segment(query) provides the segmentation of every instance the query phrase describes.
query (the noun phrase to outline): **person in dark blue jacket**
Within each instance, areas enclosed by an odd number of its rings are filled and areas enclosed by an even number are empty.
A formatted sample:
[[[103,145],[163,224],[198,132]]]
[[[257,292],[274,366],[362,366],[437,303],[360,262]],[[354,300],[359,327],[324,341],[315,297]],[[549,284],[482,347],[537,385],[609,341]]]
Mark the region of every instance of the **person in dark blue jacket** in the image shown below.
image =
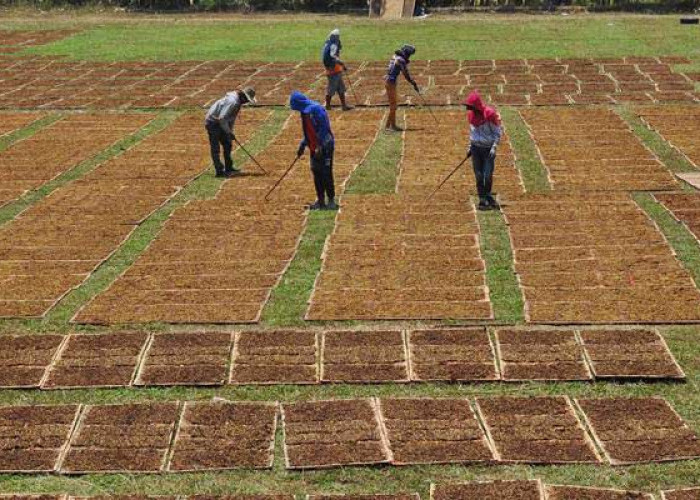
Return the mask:
[[[297,153],[298,158],[302,156],[308,146],[311,156],[311,170],[313,175],[317,199],[309,208],[313,210],[325,209],[336,210],[338,206],[335,201],[335,191],[333,175],[334,138],[331,128],[327,112],[321,104],[310,99],[300,91],[293,91],[290,96],[290,105],[291,109],[300,113],[304,138],[300,143]]]

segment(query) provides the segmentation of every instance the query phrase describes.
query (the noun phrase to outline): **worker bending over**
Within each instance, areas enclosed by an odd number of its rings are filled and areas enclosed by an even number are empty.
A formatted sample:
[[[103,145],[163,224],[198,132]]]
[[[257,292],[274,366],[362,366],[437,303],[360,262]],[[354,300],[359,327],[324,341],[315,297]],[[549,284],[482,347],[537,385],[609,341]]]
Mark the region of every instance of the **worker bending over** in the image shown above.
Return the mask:
[[[236,119],[243,105],[248,104],[255,104],[255,92],[253,88],[248,87],[243,89],[227,93],[224,97],[216,101],[209,109],[205,118],[205,127],[209,138],[211,155],[215,170],[215,177],[227,177],[241,173],[240,169],[235,168],[232,158],[232,142],[236,140],[234,129]],[[224,163],[222,163],[219,152],[223,146]]]
[[[470,143],[467,155],[471,155],[479,199],[478,210],[500,209],[499,205],[492,195],[492,182],[495,166],[496,150],[501,138],[502,132],[500,116],[495,109],[484,104],[478,92],[472,91],[463,103],[467,109],[467,119],[470,131]]]
[[[417,51],[413,45],[405,45],[395,52],[390,61],[385,79],[385,86],[389,104],[389,115],[385,126],[385,130],[401,131],[402,129],[396,125],[397,93],[397,86],[399,74],[403,74],[405,78],[413,87],[417,93],[420,93],[420,89],[409,73],[408,66],[410,63],[410,57]]]
[[[324,45],[322,53],[322,58],[328,82],[325,99],[325,105],[326,109],[330,110],[332,97],[337,93],[339,96],[343,110],[347,111],[353,108],[346,103],[346,87],[343,78],[343,72],[347,71],[347,67],[340,58],[340,53],[342,49],[342,44],[340,40],[340,29],[334,29],[330,34]]]
[[[331,128],[327,112],[321,104],[310,99],[299,91],[293,91],[290,97],[290,105],[291,109],[300,113],[303,133],[304,137],[299,146],[296,156],[301,157],[308,146],[311,156],[310,160],[317,198],[316,202],[308,206],[312,210],[326,209],[333,210],[338,208],[335,199],[335,191],[333,175],[334,138]]]

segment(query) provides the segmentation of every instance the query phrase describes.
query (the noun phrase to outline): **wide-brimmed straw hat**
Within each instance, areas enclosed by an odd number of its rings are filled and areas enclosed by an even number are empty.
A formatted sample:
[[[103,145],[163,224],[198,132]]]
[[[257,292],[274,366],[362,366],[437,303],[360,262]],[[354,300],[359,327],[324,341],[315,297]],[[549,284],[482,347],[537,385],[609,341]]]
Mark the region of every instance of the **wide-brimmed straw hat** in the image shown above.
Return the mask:
[[[255,98],[256,93],[254,89],[251,87],[245,87],[242,91],[249,103],[253,104],[257,104],[257,102]]]

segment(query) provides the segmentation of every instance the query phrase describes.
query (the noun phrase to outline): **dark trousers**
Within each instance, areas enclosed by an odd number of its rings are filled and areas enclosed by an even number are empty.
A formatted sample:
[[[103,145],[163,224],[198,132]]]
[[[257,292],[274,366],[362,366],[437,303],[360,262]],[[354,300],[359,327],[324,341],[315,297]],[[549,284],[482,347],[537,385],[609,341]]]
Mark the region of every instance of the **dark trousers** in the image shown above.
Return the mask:
[[[495,157],[490,158],[490,148],[471,145],[472,161],[475,178],[476,182],[477,190],[480,200],[488,201],[492,201],[492,187],[493,175],[495,167]]]
[[[217,173],[225,170],[229,171],[233,169],[232,152],[232,139],[221,127],[218,123],[211,123],[207,122],[205,125],[208,135],[210,146],[211,158]],[[220,151],[223,147],[224,162],[223,166],[220,157]]]
[[[313,175],[317,199],[321,204],[325,203],[327,197],[329,201],[335,198],[335,192],[333,172],[333,167],[334,145],[329,145],[321,149],[321,154],[318,159],[311,155],[311,170]]]

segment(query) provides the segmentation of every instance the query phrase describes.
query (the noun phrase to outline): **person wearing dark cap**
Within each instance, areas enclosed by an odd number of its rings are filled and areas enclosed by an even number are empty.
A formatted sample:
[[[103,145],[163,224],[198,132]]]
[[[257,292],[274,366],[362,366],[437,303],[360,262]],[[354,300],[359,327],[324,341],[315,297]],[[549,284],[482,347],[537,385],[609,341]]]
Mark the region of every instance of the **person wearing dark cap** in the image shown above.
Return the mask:
[[[385,87],[389,103],[389,115],[385,127],[386,130],[400,131],[403,130],[397,126],[396,121],[397,99],[397,90],[398,78],[402,73],[405,78],[413,87],[418,94],[420,90],[415,80],[410,75],[408,67],[410,63],[410,58],[416,51],[415,46],[406,44],[395,52],[390,61],[385,79]]]
[[[334,144],[334,136],[332,132],[328,114],[321,104],[310,99],[300,91],[293,91],[290,96],[290,108],[300,113],[303,134],[304,136],[297,151],[297,157],[301,157],[308,146],[311,157],[311,170],[313,175],[317,201],[308,207],[312,210],[334,210],[338,209],[335,199],[335,190],[333,174]]]
[[[254,88],[247,87],[243,89],[227,93],[224,97],[216,101],[209,109],[205,118],[205,128],[208,134],[212,161],[214,165],[216,177],[227,177],[241,173],[240,169],[235,168],[232,157],[232,143],[236,140],[234,132],[235,121],[243,105],[250,104],[256,104]],[[222,147],[224,159],[223,165],[219,154]]]
[[[340,58],[340,53],[342,49],[342,44],[340,40],[340,29],[334,29],[330,34],[324,45],[322,53],[322,58],[328,82],[325,98],[325,106],[327,110],[331,110],[331,105],[332,97],[337,93],[340,99],[343,111],[347,111],[353,108],[346,103],[346,87],[343,78],[343,72],[348,70],[344,62]]]
[[[496,210],[500,208],[498,203],[492,195],[492,183],[495,166],[496,151],[502,135],[501,119],[497,111],[492,107],[485,105],[481,97],[477,91],[472,91],[462,103],[467,109],[467,120],[469,128],[470,142],[468,149],[468,156],[471,156],[479,200],[478,210]]]

